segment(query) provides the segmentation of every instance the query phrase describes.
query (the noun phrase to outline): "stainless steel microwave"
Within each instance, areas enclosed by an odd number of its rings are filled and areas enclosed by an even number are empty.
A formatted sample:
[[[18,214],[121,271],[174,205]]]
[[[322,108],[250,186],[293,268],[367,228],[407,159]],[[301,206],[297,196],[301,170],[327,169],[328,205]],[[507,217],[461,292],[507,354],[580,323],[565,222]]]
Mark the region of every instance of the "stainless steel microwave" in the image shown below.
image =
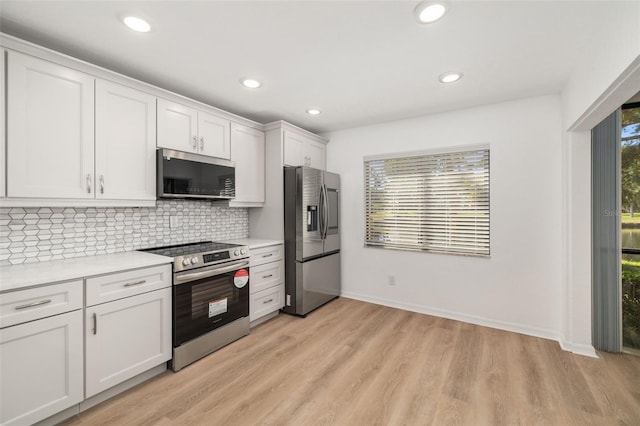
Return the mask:
[[[235,195],[235,162],[227,160],[185,152],[166,149],[157,149],[157,198],[180,198],[226,200],[233,199]]]

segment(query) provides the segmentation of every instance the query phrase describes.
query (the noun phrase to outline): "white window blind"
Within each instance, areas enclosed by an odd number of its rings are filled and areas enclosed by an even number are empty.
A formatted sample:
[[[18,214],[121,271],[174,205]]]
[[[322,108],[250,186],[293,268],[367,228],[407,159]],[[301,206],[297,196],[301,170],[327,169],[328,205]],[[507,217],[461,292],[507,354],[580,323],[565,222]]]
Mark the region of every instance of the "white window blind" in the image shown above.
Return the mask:
[[[490,256],[490,198],[489,149],[474,149],[463,151],[378,159],[366,159],[364,163],[365,185],[365,245],[389,248],[480,256]]]

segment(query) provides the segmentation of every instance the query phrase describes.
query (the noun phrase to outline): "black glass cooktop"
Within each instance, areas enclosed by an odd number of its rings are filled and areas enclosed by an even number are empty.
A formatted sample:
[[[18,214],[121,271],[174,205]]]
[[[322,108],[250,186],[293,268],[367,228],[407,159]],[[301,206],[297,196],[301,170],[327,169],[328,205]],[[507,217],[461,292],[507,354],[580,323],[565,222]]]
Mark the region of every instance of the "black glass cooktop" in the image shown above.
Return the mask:
[[[241,245],[207,241],[192,243],[167,246],[153,248],[141,249],[138,251],[142,251],[165,256],[173,257],[198,254],[230,249],[236,247],[241,247]]]

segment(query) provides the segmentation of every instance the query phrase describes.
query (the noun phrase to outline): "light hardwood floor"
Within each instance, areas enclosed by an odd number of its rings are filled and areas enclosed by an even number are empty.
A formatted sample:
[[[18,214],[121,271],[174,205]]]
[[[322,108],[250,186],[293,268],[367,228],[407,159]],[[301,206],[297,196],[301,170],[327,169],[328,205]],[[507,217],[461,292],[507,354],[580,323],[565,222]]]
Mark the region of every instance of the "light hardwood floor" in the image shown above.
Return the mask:
[[[599,353],[599,360],[563,352],[556,342],[342,298],[321,307],[304,319],[282,315],[253,329],[250,335],[175,373],[167,372],[69,420],[64,424],[73,425],[404,425],[640,425],[640,357]]]

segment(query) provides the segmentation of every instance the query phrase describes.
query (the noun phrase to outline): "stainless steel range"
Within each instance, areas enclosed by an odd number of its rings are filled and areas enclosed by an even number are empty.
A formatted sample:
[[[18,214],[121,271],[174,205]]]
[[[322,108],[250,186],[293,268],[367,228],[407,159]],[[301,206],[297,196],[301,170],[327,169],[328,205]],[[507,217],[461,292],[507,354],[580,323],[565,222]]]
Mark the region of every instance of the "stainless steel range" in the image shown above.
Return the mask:
[[[146,249],[141,250],[173,258],[173,349],[172,370],[178,371],[187,365],[244,336],[249,334],[249,247],[208,241],[204,242]]]

